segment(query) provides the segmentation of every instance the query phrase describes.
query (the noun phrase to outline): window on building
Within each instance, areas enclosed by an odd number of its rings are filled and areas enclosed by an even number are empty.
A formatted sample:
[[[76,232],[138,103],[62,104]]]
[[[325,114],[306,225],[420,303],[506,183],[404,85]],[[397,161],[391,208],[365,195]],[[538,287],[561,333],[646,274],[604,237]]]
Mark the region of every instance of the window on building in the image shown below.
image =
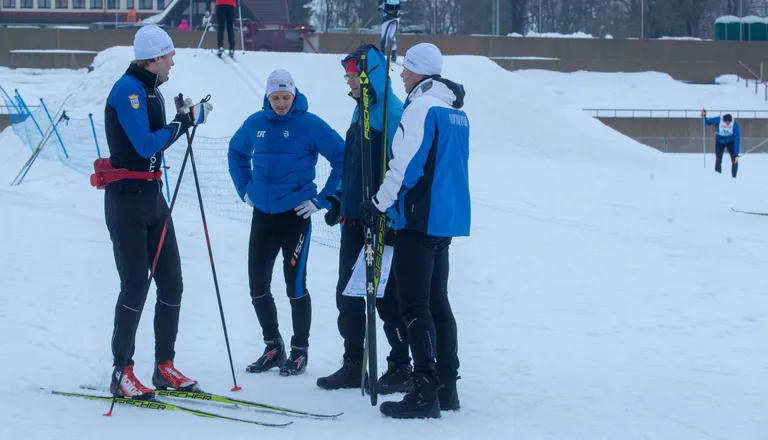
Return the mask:
[[[16,7],[16,0],[3,0],[3,8],[6,9],[15,9]]]
[[[69,0],[56,0],[56,8],[61,9],[67,9],[69,4]]]
[[[103,0],[90,0],[90,9],[103,9]]]
[[[119,0],[107,0],[107,9],[119,9]]]
[[[135,0],[126,0],[126,9],[130,10],[135,8]]]
[[[165,0],[157,0],[157,9],[159,10],[163,10],[165,7]]]
[[[20,7],[23,8],[29,8],[29,9],[33,8],[33,0],[20,0]]]
[[[85,1],[86,0],[72,0],[72,8],[75,9],[85,9],[86,4]]]
[[[145,10],[154,8],[153,7],[153,0],[139,0],[139,9]]]
[[[51,6],[51,0],[37,0],[37,7],[40,8],[50,8]]]

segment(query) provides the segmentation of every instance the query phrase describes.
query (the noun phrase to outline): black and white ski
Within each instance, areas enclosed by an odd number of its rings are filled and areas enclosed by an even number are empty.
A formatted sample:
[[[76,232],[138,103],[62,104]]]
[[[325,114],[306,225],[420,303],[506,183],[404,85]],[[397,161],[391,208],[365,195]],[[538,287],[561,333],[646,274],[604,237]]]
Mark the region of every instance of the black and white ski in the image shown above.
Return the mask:
[[[738,210],[734,208],[730,208],[732,209],[732,211],[745,214],[755,215],[764,216],[768,216],[768,213],[759,212],[755,212]]]

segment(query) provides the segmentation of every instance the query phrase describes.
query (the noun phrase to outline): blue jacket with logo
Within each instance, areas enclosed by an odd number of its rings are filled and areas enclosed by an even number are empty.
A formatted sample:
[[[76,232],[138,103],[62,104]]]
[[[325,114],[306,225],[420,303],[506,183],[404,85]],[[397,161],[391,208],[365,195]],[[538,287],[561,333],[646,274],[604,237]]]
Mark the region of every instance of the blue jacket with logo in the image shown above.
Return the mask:
[[[392,146],[392,157],[385,179],[373,201],[381,213],[392,207],[388,214],[395,219],[394,230],[408,229],[439,237],[469,236],[470,230],[471,208],[468,170],[470,125],[466,113],[461,110],[465,93],[463,86],[437,76],[426,78],[413,89],[406,100],[404,112]]]
[[[384,90],[386,58],[374,45],[365,45],[357,49],[342,61],[342,66],[351,58],[356,59],[358,70],[360,66],[360,55],[366,53],[371,89],[371,96],[369,101],[373,187],[372,192],[377,191],[383,177],[382,155],[384,123]],[[346,133],[345,144],[344,165],[341,183],[335,195],[341,201],[341,208],[340,217],[347,219],[359,219],[358,207],[362,200],[362,122],[360,114],[360,100],[356,99],[358,104],[353,113],[351,124]],[[403,103],[394,93],[390,83],[388,93],[387,118],[386,153],[391,159],[391,145],[403,112]]]
[[[265,96],[262,110],[250,116],[241,126],[230,140],[228,155],[229,171],[238,195],[244,200],[246,193],[256,208],[265,213],[279,213],[291,210],[304,201],[317,197],[317,204],[322,208],[329,208],[329,203],[325,198],[334,191],[340,182],[344,152],[344,142],[340,135],[319,117],[309,112],[307,98],[297,89],[292,109],[285,115],[280,117],[274,112]],[[319,196],[315,182],[318,153],[330,162],[332,169],[326,183]]]
[[[731,127],[726,126],[720,122],[722,122],[720,117],[705,118],[705,125],[716,125],[716,142],[720,144],[726,144],[734,141],[734,149],[736,155],[740,154],[740,143],[741,139],[740,132],[740,127],[737,121],[733,118]]]

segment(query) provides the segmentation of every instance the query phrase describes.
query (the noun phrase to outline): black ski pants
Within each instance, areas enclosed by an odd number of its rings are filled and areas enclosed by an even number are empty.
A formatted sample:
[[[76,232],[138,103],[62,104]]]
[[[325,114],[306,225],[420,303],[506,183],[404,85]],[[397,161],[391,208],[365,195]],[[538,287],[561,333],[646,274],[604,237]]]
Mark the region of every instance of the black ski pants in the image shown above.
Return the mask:
[[[716,143],[716,159],[715,168],[716,172],[721,173],[722,160],[724,152],[727,148],[727,150],[731,159],[731,169],[732,177],[736,179],[738,168],[738,162],[736,162],[736,156],[735,150],[734,141],[726,143]]]
[[[348,283],[364,243],[364,229],[360,221],[342,226],[339,259],[339,275],[336,291],[336,303],[339,314],[337,322],[340,334],[344,340],[344,358],[363,362],[366,319],[366,308],[365,298],[345,296],[342,294]],[[399,305],[395,277],[390,274],[383,298],[377,300],[376,304],[378,313],[383,322],[385,334],[391,348],[387,361],[397,364],[410,364],[408,335],[403,319],[399,312]]]
[[[278,253],[282,250],[284,275],[287,293],[290,300],[292,312],[293,335],[291,339],[291,346],[304,349],[308,348],[308,343],[311,321],[311,299],[306,286],[306,272],[311,234],[311,221],[298,216],[293,210],[275,214],[268,214],[254,208],[250,236],[248,259],[250,293],[252,302],[262,329],[264,341],[268,343],[282,338],[278,328],[278,318],[274,299],[271,292],[272,273]]]
[[[217,48],[223,48],[223,42],[225,27],[228,35],[229,50],[235,50],[235,37],[233,24],[235,16],[235,7],[230,5],[215,5],[215,11],[217,18]]]
[[[161,192],[117,192],[108,190],[105,194],[105,217],[113,247],[115,261],[120,280],[120,293],[116,304],[112,345],[114,367],[133,365],[133,356],[135,349],[135,334],[149,287],[148,283],[149,275],[169,209]],[[173,223],[169,219],[164,240],[155,270],[154,281],[157,288],[154,321],[155,347],[155,360],[159,363],[174,359],[175,353],[174,349],[178,328],[181,299],[183,287],[180,258]]]
[[[457,332],[457,325],[448,299],[449,249],[451,238],[436,237],[412,230],[404,229],[397,232],[395,240],[393,268],[397,279],[401,313],[407,326],[414,363],[414,372],[438,377],[442,383],[457,379],[459,366]]]

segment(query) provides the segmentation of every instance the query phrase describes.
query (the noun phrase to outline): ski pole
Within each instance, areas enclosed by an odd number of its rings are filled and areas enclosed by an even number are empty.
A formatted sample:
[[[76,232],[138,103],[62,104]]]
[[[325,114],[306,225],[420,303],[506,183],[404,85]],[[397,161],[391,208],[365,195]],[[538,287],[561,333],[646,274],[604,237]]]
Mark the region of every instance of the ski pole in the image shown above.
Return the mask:
[[[238,391],[243,388],[238,386],[236,380],[228,335],[217,277],[207,223],[205,214],[198,175],[194,158],[194,154],[191,148],[191,140],[188,139],[190,147],[189,151],[191,164],[195,183],[205,236],[209,255],[213,278],[220,314],[224,334],[233,380],[234,386],[230,391]],[[178,97],[179,102],[183,102],[183,95],[180,93]],[[206,102],[211,99],[209,94],[202,102]]]
[[[742,156],[747,154],[753,151],[761,146],[767,142],[768,142],[768,138],[746,152],[742,154]]]
[[[703,152],[704,168],[706,168],[706,119],[702,119],[702,144]]]
[[[238,10],[240,25],[240,27],[241,47],[243,51],[243,56],[245,53],[244,39],[243,30],[244,26],[243,24],[241,8],[241,1],[238,1]]]
[[[346,54],[349,47],[361,34],[363,29],[366,28],[375,17],[377,13],[375,10],[374,12],[368,20],[360,29],[357,34],[353,36],[353,37],[345,47],[342,51],[341,56],[345,56],[343,55]]]
[[[53,123],[46,133],[43,138],[33,152],[31,156],[22,168],[18,175],[14,179],[11,186],[21,184],[33,164],[41,152],[47,142],[52,136],[57,125],[63,120],[69,120],[69,118],[66,114],[66,111],[63,111],[60,117],[54,125]]]
[[[179,175],[170,205],[168,214],[165,220],[151,268],[147,284],[147,291],[138,312],[132,331],[131,342],[127,345],[124,359],[127,358],[135,342],[135,337],[142,311],[150,290],[156,267],[165,238],[167,230],[168,224],[171,220],[171,216],[175,205],[186,164],[191,152],[192,144],[195,134],[197,126],[194,126],[190,137],[188,137],[188,145],[180,170]],[[116,392],[111,402],[110,410],[103,416],[111,417],[116,402],[118,397]],[[126,365],[122,365],[118,380],[118,387],[122,380]]]
[[[193,56],[194,57],[196,57],[199,50],[200,49],[207,31],[210,26],[210,22],[209,21],[206,25],[198,45],[196,51]]]

